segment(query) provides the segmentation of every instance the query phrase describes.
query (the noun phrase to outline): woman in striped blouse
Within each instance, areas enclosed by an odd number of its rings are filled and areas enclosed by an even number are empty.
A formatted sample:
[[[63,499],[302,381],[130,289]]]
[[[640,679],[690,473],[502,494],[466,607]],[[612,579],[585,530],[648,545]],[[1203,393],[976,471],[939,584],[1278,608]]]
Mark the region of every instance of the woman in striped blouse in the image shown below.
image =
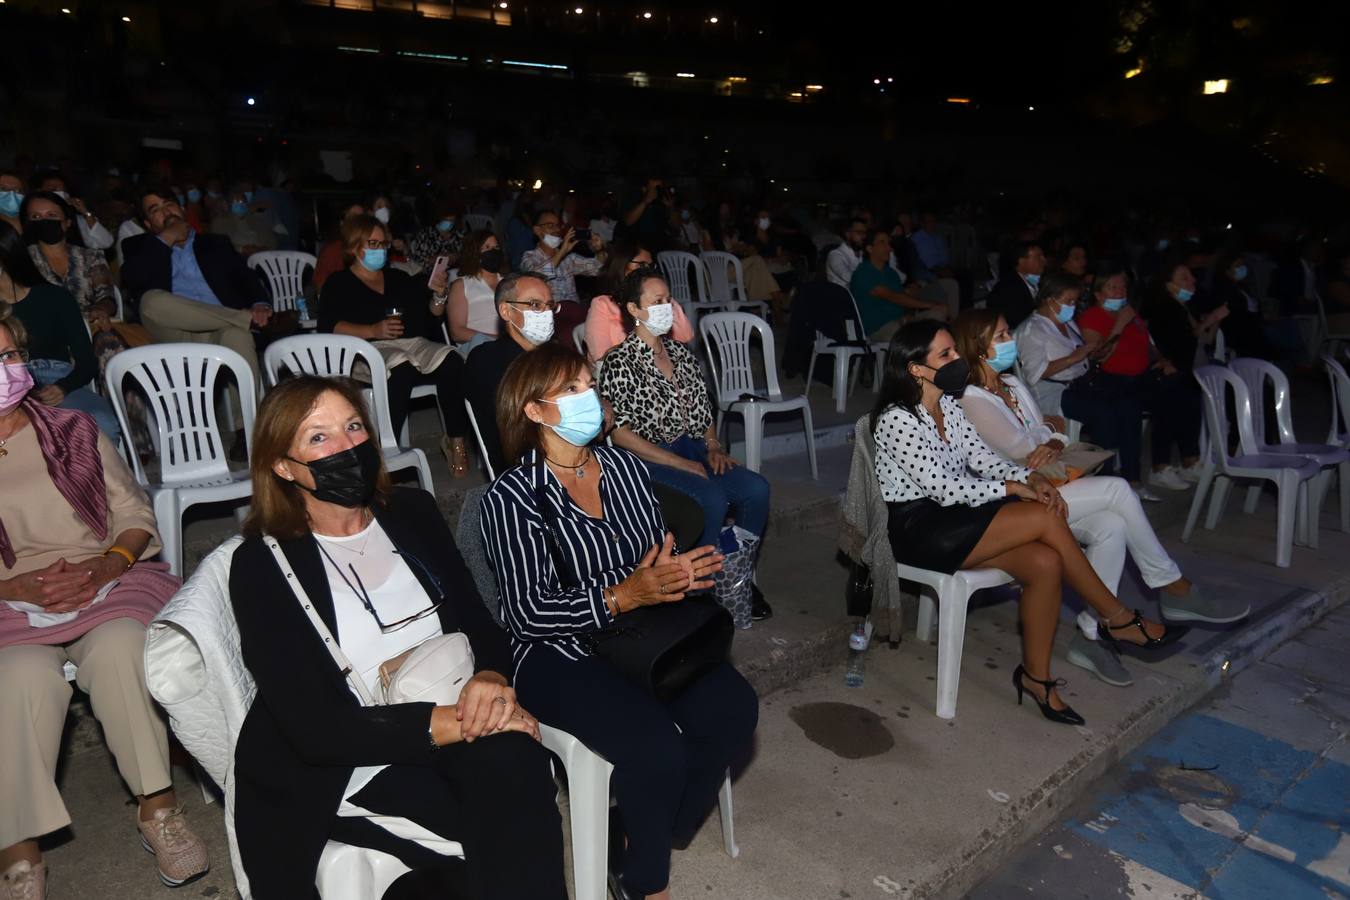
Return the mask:
[[[515,360],[507,371],[498,394],[498,426],[506,456],[521,463],[499,477],[482,500],[482,529],[501,592],[503,615],[513,643],[518,694],[541,721],[569,732],[615,765],[611,782],[623,820],[623,834],[611,834],[610,847],[627,849],[610,885],[618,899],[646,897],[667,900],[671,842],[690,837],[713,805],[725,769],[750,741],[757,721],[757,699],[749,683],[726,662],[696,682],[671,703],[661,703],[625,679],[605,661],[589,654],[583,640],[639,606],[682,600],[687,592],[709,588],[722,559],[710,545],[675,556],[643,461],[625,450],[590,444],[599,433],[604,417],[586,361],[572,349],[549,343]],[[560,573],[550,552],[546,527],[552,528],[562,549],[558,559],[572,571]]]

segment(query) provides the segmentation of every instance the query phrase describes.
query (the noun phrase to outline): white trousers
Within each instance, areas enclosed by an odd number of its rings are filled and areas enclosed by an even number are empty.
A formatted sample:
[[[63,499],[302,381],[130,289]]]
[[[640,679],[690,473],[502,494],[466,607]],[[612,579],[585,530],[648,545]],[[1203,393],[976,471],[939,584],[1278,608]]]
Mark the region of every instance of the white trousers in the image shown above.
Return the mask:
[[[1140,500],[1125,480],[1117,477],[1089,476],[1066,484],[1059,489],[1068,507],[1068,524],[1076,539],[1085,546],[1085,554],[1094,571],[1113,594],[1118,594],[1127,552],[1137,565],[1148,588],[1158,588],[1172,583],[1183,577],[1180,569],[1162,546],[1144,512]],[[1079,625],[1086,637],[1095,640],[1097,617],[1090,609],[1079,614]]]

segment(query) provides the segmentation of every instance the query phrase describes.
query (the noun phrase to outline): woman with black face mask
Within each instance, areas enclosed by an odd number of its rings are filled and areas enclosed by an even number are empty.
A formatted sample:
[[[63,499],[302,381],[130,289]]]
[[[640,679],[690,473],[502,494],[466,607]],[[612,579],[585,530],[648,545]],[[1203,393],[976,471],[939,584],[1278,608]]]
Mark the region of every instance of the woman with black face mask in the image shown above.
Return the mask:
[[[235,827],[243,866],[258,900],[311,896],[321,853],[327,841],[382,850],[414,869],[383,893],[384,898],[471,896],[476,898],[565,900],[562,839],[554,786],[536,720],[518,705],[511,683],[512,661],[505,634],[490,618],[431,493],[391,487],[359,390],[345,381],[302,376],[284,382],[267,395],[257,415],[252,456],[253,506],[231,564],[230,591],[244,661],[258,688],[235,749]],[[414,702],[374,705],[384,668],[428,639],[459,631],[469,640],[475,668],[454,705]],[[341,670],[291,584],[298,584],[351,668]]]
[[[473,231],[465,238],[459,259],[459,276],[450,287],[447,303],[433,301],[432,314],[444,314],[449,338],[458,344],[457,350],[466,361],[473,348],[497,337],[500,321],[494,297],[501,275],[507,271],[506,259],[498,239],[490,230]]]
[[[1011,462],[985,444],[965,416],[959,401],[968,381],[969,365],[958,355],[952,334],[943,323],[925,320],[902,325],[890,345],[883,390],[870,420],[876,447],[875,468],[889,511],[888,534],[896,561],[912,566],[949,573],[968,568],[997,568],[1021,582],[1022,662],[1012,675],[1018,699],[1029,693],[1047,719],[1064,724],[1082,724],[1084,719],[1058,697],[1050,665],[1055,628],[1058,622],[1063,580],[1068,582],[1100,616],[1099,632],[1108,642],[1156,648],[1179,638],[1187,630],[1154,623],[1123,606],[1093,571],[1067,524],[1065,502],[1043,475]]]

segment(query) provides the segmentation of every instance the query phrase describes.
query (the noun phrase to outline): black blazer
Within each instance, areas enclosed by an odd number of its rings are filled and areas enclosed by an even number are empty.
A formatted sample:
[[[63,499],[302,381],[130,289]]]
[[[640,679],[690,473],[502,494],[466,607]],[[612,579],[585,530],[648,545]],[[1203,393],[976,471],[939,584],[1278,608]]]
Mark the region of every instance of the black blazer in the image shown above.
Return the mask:
[[[260,537],[247,539],[234,553],[230,577],[231,600],[238,623],[244,662],[256,681],[257,692],[241,730],[235,752],[235,801],[236,831],[243,865],[257,900],[313,897],[318,862],[353,768],[379,764],[432,765],[434,757],[428,737],[432,703],[361,707]],[[439,582],[446,600],[437,610],[444,632],[462,631],[469,637],[478,670],[488,669],[511,677],[511,656],[505,634],[489,617],[433,496],[422,490],[395,489],[375,517],[399,550],[423,563],[409,566],[432,598],[440,593],[423,568]],[[308,535],[300,539],[279,542],[296,575],[328,628],[339,641],[331,592],[316,541]]]
[[[1036,311],[1037,304],[1032,291],[1020,275],[1013,271],[1004,275],[987,297],[987,308],[996,311],[1006,319],[1010,330],[1015,328]]]
[[[235,309],[247,309],[258,303],[271,303],[270,292],[257,273],[248,268],[245,260],[234,248],[228,237],[221,235],[196,233],[193,244],[194,253],[206,282],[224,306]],[[172,290],[172,249],[155,235],[147,233],[127,238],[123,244],[124,262],[121,269],[121,278],[132,299],[137,302],[147,290]]]

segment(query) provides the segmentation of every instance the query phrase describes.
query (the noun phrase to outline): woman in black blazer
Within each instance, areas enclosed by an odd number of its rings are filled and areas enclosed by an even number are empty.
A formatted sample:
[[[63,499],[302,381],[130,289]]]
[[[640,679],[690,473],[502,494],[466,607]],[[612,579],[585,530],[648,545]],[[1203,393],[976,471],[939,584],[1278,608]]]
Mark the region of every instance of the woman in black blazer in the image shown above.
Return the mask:
[[[313,897],[318,860],[328,839],[377,849],[397,856],[413,868],[384,897],[421,896],[412,886],[431,884],[427,897],[565,899],[560,825],[553,784],[534,718],[517,706],[510,682],[511,658],[505,636],[487,614],[433,497],[419,490],[391,489],[359,392],[343,381],[300,376],[270,392],[258,415],[252,461],[253,509],[232,565],[230,587],[245,662],[258,688],[236,746],[235,826],[242,860],[255,899]],[[380,662],[435,634],[463,631],[473,648],[476,674],[465,684],[456,707],[417,703],[363,706],[299,603],[262,535],[274,536],[299,582],[359,676],[371,687]],[[448,856],[445,842],[459,842],[465,859]],[[381,816],[403,820],[390,831]]]

